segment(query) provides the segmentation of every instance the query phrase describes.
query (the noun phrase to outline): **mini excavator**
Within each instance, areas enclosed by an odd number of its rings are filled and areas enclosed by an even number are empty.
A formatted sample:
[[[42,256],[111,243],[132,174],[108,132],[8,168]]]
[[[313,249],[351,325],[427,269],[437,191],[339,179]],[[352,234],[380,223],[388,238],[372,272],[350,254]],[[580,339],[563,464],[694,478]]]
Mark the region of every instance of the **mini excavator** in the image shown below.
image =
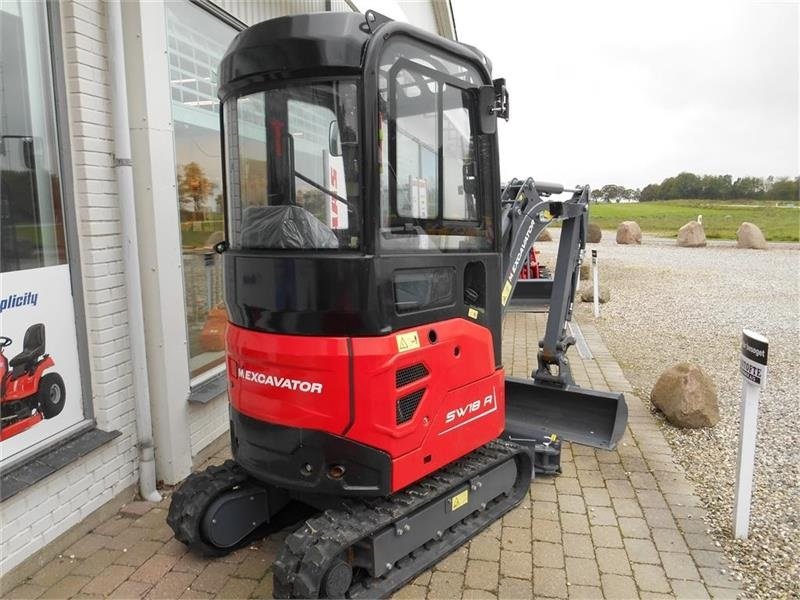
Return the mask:
[[[610,450],[623,435],[628,413],[623,396],[575,386],[566,353],[575,340],[566,333],[587,229],[589,190],[517,178],[500,190],[497,119],[508,119],[509,101],[504,79],[492,79],[490,61],[476,48],[442,38],[370,11],[365,14],[327,13],[282,17],[243,30],[230,45],[219,68],[219,97],[224,155],[226,238],[214,248],[222,255],[228,323],[226,337],[232,460],[188,477],[174,493],[167,520],[177,539],[204,555],[224,555],[265,533],[290,503],[303,503],[314,515],[299,521],[285,540],[272,569],[276,598],[384,598],[460,546],[518,504],[528,492],[534,471],[558,471],[557,443],[562,439]],[[535,238],[554,220],[562,223],[546,329],[532,378],[508,378],[501,363],[501,321]]]

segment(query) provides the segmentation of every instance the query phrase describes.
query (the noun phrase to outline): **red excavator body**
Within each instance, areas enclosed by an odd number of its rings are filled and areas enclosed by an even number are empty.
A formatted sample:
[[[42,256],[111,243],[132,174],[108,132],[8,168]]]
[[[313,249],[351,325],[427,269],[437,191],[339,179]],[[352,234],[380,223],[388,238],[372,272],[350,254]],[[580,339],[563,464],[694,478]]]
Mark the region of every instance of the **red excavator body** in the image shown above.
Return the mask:
[[[388,491],[394,493],[502,434],[505,424],[503,368],[496,368],[487,329],[461,319],[453,319],[433,325],[397,332],[389,336],[349,338],[298,337],[253,332],[233,326],[227,329],[231,408],[252,419],[277,425],[322,431],[387,453],[391,474]],[[237,437],[236,458],[247,469],[270,480],[266,464],[260,466],[257,456],[259,439]],[[343,478],[351,469],[346,460],[328,456],[326,464],[311,464],[314,473],[325,474],[332,469],[344,469]],[[353,486],[356,494],[364,494],[364,481]],[[398,347],[406,339],[410,341],[401,352]],[[297,474],[304,465],[298,464]]]

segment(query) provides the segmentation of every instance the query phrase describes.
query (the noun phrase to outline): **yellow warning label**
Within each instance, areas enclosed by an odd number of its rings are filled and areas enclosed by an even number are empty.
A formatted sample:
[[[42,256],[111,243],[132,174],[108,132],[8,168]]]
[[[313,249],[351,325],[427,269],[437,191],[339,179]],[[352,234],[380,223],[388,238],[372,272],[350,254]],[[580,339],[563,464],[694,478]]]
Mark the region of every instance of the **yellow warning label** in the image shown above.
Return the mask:
[[[420,348],[420,343],[417,331],[399,334],[396,337],[398,352],[404,352],[410,350]]]
[[[512,290],[512,286],[510,282],[507,281],[502,291],[501,298],[501,303],[504,307],[508,300]]]
[[[469,308],[468,311],[468,316],[473,319],[477,319],[479,314],[477,309],[473,308]]]
[[[469,495],[469,489],[466,489],[451,498],[451,510],[454,511],[468,503]]]

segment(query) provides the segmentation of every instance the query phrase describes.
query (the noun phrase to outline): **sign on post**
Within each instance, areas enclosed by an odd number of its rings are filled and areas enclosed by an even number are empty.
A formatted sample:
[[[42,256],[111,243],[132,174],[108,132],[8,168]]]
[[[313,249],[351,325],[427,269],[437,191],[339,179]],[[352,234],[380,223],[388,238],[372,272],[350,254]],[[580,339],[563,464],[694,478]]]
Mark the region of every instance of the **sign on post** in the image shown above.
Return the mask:
[[[766,383],[768,347],[768,339],[755,332],[745,329],[742,333],[740,368],[743,380],[738,458],[734,510],[734,520],[733,529],[735,538],[746,539],[748,534],[757,431],[757,417],[760,394]]]

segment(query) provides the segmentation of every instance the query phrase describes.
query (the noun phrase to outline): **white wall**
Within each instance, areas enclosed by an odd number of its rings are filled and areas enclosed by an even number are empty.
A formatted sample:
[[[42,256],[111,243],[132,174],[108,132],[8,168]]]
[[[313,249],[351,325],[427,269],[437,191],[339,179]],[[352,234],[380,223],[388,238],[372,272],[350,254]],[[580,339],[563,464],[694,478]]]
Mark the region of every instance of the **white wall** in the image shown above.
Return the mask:
[[[189,409],[190,437],[191,454],[193,458],[221,435],[227,432],[229,427],[229,418],[227,394],[224,394],[205,404],[190,404]]]
[[[63,49],[54,48],[54,53],[64,52],[71,150],[79,226],[80,248],[69,248],[73,259],[80,257],[84,285],[92,386],[91,391],[98,428],[106,430],[121,430],[122,436],[2,503],[0,513],[0,574],[4,573],[82,520],[136,481],[135,418],[131,384],[130,358],[118,208],[112,154],[113,150],[106,51],[104,5],[99,2],[66,2],[60,5]]]

